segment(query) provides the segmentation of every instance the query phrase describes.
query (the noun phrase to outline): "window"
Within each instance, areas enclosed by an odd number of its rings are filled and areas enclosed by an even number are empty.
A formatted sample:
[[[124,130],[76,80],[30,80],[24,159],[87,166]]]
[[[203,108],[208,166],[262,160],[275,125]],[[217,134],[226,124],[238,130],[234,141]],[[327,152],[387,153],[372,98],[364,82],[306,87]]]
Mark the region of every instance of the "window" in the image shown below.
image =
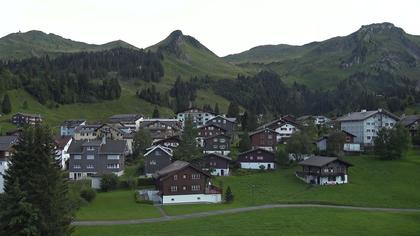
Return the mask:
[[[160,150],[156,150],[155,153],[156,156],[161,156],[161,151]]]
[[[187,175],[185,173],[183,176],[183,179],[187,179]]]
[[[80,160],[81,159],[81,155],[74,155],[74,159],[76,160]]]
[[[150,165],[156,165],[156,161],[152,160],[150,161]]]
[[[79,165],[74,165],[73,168],[76,169],[81,169],[81,166]]]
[[[213,145],[213,149],[217,149],[219,147],[217,145]]]
[[[177,186],[171,186],[170,188],[171,192],[177,192]]]
[[[200,185],[192,185],[191,188],[192,191],[199,191],[200,189]]]
[[[221,145],[220,144],[219,149],[226,149],[226,145]]]
[[[182,188],[183,191],[186,191],[187,189],[186,185],[185,187],[184,185]]]
[[[94,155],[87,155],[87,160],[94,160]]]
[[[263,156],[257,156],[257,160],[263,160],[264,159]]]
[[[218,140],[219,139],[215,138],[214,137],[213,142],[218,142]]]
[[[118,169],[119,167],[119,163],[110,163],[112,164],[107,164],[107,169]]]
[[[178,180],[178,175],[174,175],[173,178],[173,180]]]
[[[225,143],[226,141],[226,139],[222,139],[224,138],[220,139],[220,143]]]
[[[85,167],[88,169],[94,169],[94,165],[93,164],[89,164]]]
[[[193,179],[200,179],[200,174],[192,174],[191,177]],[[216,164],[215,162],[214,164]]]
[[[367,139],[370,140],[371,138],[371,136],[367,136]]]
[[[268,135],[268,139],[272,139],[274,137],[272,135]]]
[[[393,127],[394,123],[389,123],[390,126]]]
[[[120,156],[118,155],[108,155],[107,158],[109,160],[119,160],[120,158]]]
[[[94,151],[96,149],[94,147],[90,146],[88,146],[87,149],[89,151]]]

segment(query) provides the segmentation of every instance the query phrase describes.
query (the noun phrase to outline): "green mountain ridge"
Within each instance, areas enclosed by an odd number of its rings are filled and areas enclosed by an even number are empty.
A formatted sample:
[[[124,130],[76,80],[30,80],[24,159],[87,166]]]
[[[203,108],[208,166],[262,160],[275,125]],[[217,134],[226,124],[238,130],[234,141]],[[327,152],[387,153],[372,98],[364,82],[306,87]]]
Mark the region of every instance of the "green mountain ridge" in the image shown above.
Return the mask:
[[[136,50],[136,47],[121,40],[112,41],[101,45],[91,44],[71,40],[51,33],[47,34],[41,31],[33,30],[23,33],[19,32],[10,34],[0,38],[0,60],[21,59],[32,57],[37,57],[47,55],[52,56],[65,53],[72,53],[86,51],[97,51],[110,49],[118,47],[132,48]]]

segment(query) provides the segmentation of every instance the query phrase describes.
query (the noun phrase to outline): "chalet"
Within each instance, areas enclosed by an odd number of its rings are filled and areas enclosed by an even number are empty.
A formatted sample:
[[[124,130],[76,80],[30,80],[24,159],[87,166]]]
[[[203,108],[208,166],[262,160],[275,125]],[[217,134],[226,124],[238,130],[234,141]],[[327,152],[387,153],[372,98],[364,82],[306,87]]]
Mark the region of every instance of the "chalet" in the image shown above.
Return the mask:
[[[399,123],[409,130],[411,136],[414,137],[419,131],[420,133],[420,115],[408,115],[410,116],[406,116],[402,117]]]
[[[265,149],[269,151],[274,151],[276,150],[278,133],[275,131],[271,129],[267,128],[264,128],[253,132],[249,134],[250,139],[252,148],[261,148]]]
[[[398,121],[399,121],[399,117],[385,110],[379,109],[370,111],[364,110],[360,112],[354,112],[341,117],[336,120],[340,123],[340,129],[352,134],[355,136],[354,142],[360,144],[364,146],[374,146],[374,139],[377,135],[377,132],[382,128],[393,128]]]
[[[203,142],[203,147],[204,151],[203,152],[207,154],[212,153],[217,153],[223,155],[229,155],[230,151],[230,136],[223,134],[220,134],[205,138]]]
[[[257,128],[259,130],[266,128],[268,128],[277,132],[278,133],[277,140],[278,142],[282,141],[283,142],[290,138],[292,134],[299,130],[299,126],[291,117],[287,116],[284,116],[280,118],[272,121]]]
[[[144,172],[147,177],[152,177],[153,174],[165,167],[171,164],[173,153],[172,155],[172,150],[169,148],[158,145],[159,146],[154,146],[147,149],[147,151],[144,155],[145,160],[144,163]]]
[[[210,180],[212,175],[187,162],[181,161],[176,161],[160,170],[153,175],[156,182],[156,186],[159,192],[158,194],[162,204],[191,203],[218,203],[222,201],[221,196],[221,190],[211,185]]]
[[[241,153],[238,154],[238,160],[237,160],[240,165],[240,168],[245,169],[275,169],[276,167],[275,154],[272,152],[262,148],[255,148],[257,149],[252,149],[248,151]]]
[[[140,123],[140,127],[149,131],[151,135],[153,140],[158,140],[163,139],[177,135],[181,135],[180,134],[182,130],[182,124],[179,120],[175,119],[164,119],[158,118],[156,119],[145,119]]]
[[[183,126],[187,117],[191,117],[195,126],[200,126],[204,125],[211,119],[215,117],[215,116],[213,113],[204,111],[200,109],[196,108],[192,108],[185,111],[181,112],[177,114],[177,119],[182,122]]]
[[[65,170],[66,169],[68,165],[68,161],[70,157],[68,150],[72,141],[72,137],[68,136],[59,136],[54,138],[55,145],[56,149],[56,159],[60,161],[60,165],[63,170]]]
[[[173,136],[164,139],[158,140],[153,141],[153,145],[158,145],[166,147],[173,149],[178,147],[181,141],[180,137],[178,136]]]
[[[69,147],[68,152],[70,156],[69,161],[69,178],[75,180],[84,179],[91,176],[96,175],[108,174],[112,173],[120,176],[124,173],[125,161],[125,157],[128,153],[128,148],[125,140],[108,140],[104,138],[101,140],[74,140]]]
[[[143,116],[139,114],[119,114],[109,117],[109,120],[108,120],[110,124],[120,124],[133,130],[138,130],[141,122],[143,120]]]
[[[221,134],[226,134],[227,131],[223,128],[215,124],[206,124],[206,125],[199,127],[198,126],[197,139],[200,144],[200,146],[203,146],[204,144],[204,139],[210,137]]]
[[[224,129],[228,134],[232,134],[234,132],[236,124],[236,118],[229,118],[224,116],[218,115],[217,115],[206,122],[207,125],[212,124],[214,124]]]
[[[229,174],[229,169],[230,171],[229,165],[232,160],[230,157],[222,155],[216,153],[212,153],[204,156],[202,160],[200,161],[200,165],[202,169],[207,171],[211,173],[211,175],[220,176],[228,176]]]
[[[343,147],[343,151],[348,152],[359,152],[361,151],[360,146],[360,144],[356,143],[354,143],[354,140],[356,136],[350,133],[345,131],[340,131],[344,134],[345,138],[345,141]],[[327,150],[328,140],[330,135],[325,135],[316,141],[316,145],[319,151],[323,151]]]
[[[296,176],[304,181],[304,182],[317,185],[343,184],[348,183],[348,168],[353,165],[349,163],[334,157],[314,156],[298,163],[302,167],[302,171],[297,171]]]
[[[13,154],[14,152],[14,147],[18,142],[18,137],[16,136],[0,136],[0,193],[4,193],[4,177],[3,177],[7,169],[8,169],[9,159]]]
[[[19,113],[15,114],[14,114],[11,119],[11,123],[21,126],[26,125],[34,125],[42,122],[42,118],[41,115],[37,114]]]
[[[74,134],[75,129],[80,126],[86,124],[86,120],[65,120],[60,126],[60,135],[63,136],[73,136]]]

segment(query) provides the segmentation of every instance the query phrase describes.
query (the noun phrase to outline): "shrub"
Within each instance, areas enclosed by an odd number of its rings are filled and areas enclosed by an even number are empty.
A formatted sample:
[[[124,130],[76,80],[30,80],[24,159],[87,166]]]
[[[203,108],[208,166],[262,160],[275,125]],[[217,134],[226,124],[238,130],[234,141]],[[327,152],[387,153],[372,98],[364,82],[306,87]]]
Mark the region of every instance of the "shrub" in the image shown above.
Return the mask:
[[[230,186],[228,186],[226,190],[225,197],[225,201],[226,203],[230,203],[234,200],[234,196],[231,190]]]
[[[100,187],[102,191],[107,192],[107,191],[116,189],[118,186],[118,178],[116,175],[112,174],[105,174],[104,176],[103,174],[101,181],[101,185]]]
[[[82,189],[80,193],[80,197],[87,201],[88,202],[90,202],[94,200],[96,196],[96,191],[90,188],[85,188],[87,189]]]
[[[152,179],[154,178],[139,178],[137,181],[137,186],[151,186],[155,184],[154,180]]]

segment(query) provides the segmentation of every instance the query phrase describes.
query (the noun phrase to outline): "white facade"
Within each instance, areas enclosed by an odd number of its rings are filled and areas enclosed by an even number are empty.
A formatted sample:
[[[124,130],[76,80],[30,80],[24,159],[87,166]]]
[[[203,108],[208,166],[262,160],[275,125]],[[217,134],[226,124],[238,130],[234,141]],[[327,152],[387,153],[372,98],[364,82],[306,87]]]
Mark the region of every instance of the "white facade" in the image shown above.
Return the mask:
[[[162,204],[173,204],[192,203],[218,203],[222,202],[222,198],[221,194],[191,194],[187,195],[167,195],[162,197]]]
[[[192,117],[193,121],[193,122],[196,126],[200,126],[204,125],[211,119],[215,117],[212,113],[206,112],[196,109],[193,109],[180,113],[177,114],[177,119],[182,122],[183,126],[185,121],[187,117]]]
[[[240,162],[240,167],[243,169],[254,169],[259,170],[261,169],[260,166],[264,166],[264,168],[265,170],[270,169],[275,169],[276,167],[274,162]]]
[[[100,189],[101,184],[101,180],[102,178],[98,176],[93,176],[95,177],[91,177],[91,188],[94,189]]]
[[[374,145],[374,140],[377,135],[377,132],[382,128],[390,128],[394,127],[397,122],[397,120],[381,112],[379,112],[363,120],[345,120],[341,121],[341,129],[356,136],[354,139],[354,142],[368,146]],[[360,113],[366,112],[365,110]]]
[[[217,150],[206,150],[202,152],[205,154],[212,154],[212,153],[228,156],[230,154],[230,150],[223,150],[225,151]]]
[[[0,193],[3,193],[4,191],[4,175],[6,171],[8,168],[8,161],[6,160],[0,160]]]
[[[62,171],[66,169],[66,163],[69,158],[70,158],[70,154],[67,152],[70,145],[71,145],[72,139],[69,139],[69,140],[66,144],[62,150],[57,150],[56,152],[56,156],[57,160],[60,160],[61,164]]]
[[[348,183],[348,175],[344,175],[344,178],[341,177],[343,176],[329,177],[320,177],[319,180],[319,184],[318,181],[318,176],[308,175],[304,177],[301,177],[297,175],[296,175],[297,177],[305,182],[310,184],[327,185],[344,184]]]
[[[221,168],[215,168],[215,170],[214,168],[210,174],[214,176],[228,176],[230,175],[229,168],[225,169]],[[208,169],[203,169],[206,170],[208,171]]]
[[[292,134],[298,131],[298,128],[295,126],[289,123],[286,123],[281,126],[275,129],[275,130],[278,134],[277,137],[277,141],[281,141],[284,138],[290,138]]]
[[[356,143],[358,144],[354,143],[346,143],[344,144],[344,148],[343,150],[347,152],[360,152],[361,150],[360,144]]]
[[[97,175],[97,172],[69,172],[69,179],[74,180],[82,180],[90,178],[92,178],[91,176]],[[114,174],[118,176],[122,176],[124,174],[124,170],[122,170],[118,172],[111,172]]]

